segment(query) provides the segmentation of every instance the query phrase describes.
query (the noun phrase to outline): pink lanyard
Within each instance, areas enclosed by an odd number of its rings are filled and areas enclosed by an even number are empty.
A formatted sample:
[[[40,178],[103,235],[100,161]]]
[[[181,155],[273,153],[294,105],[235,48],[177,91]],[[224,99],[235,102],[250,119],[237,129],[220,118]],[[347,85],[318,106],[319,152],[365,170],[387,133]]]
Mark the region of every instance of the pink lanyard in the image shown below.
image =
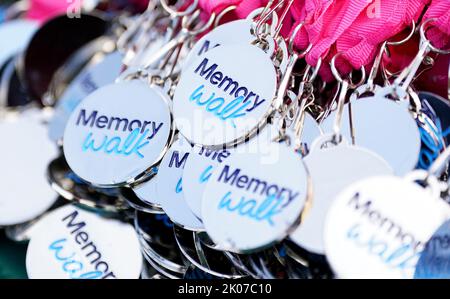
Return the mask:
[[[214,12],[217,16],[223,11],[232,6],[237,7],[231,11],[227,15],[227,21],[246,18],[251,12],[258,8],[265,6],[268,0],[199,0],[199,8],[204,12],[205,18],[209,18]]]
[[[350,64],[353,69],[359,69],[360,67],[369,65],[373,60],[378,52],[378,48],[380,44],[396,35],[407,27],[411,26],[413,21],[417,22],[426,5],[429,0],[397,0],[393,1],[380,1],[378,8],[371,12],[367,11],[361,13],[351,26],[339,38],[336,43],[336,52],[344,52],[343,58]]]
[[[371,5],[366,1],[324,1],[299,0],[297,4],[304,4],[303,10],[298,6],[292,12],[294,19],[303,18],[305,25],[305,30],[296,37],[295,45],[303,50],[310,42],[313,46],[306,58],[309,65],[316,65],[319,58],[329,62],[336,53],[344,52],[337,61],[337,68],[344,74],[349,72],[353,69],[358,69],[371,63],[377,52],[380,44],[404,29],[420,16],[428,0],[383,0]],[[321,76],[326,82],[335,80],[327,63],[324,63],[320,71]],[[379,4],[379,8],[372,6]]]
[[[26,18],[31,20],[35,20],[42,23],[58,15],[66,13],[68,9],[72,10],[81,11],[81,1],[73,1],[73,2],[65,0],[30,0],[30,7],[26,14]]]
[[[427,31],[427,35],[428,39],[432,42],[434,46],[441,48],[449,47],[450,37],[450,0],[432,0],[430,6],[424,16],[422,20],[435,19],[437,20],[432,24],[432,28]]]

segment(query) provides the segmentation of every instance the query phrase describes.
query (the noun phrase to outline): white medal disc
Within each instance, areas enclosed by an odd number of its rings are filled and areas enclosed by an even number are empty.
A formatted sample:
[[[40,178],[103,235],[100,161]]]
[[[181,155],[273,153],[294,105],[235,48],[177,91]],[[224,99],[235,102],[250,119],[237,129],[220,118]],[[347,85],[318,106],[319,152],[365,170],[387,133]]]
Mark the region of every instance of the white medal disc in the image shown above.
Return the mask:
[[[39,27],[39,25],[37,22],[26,20],[13,20],[1,25],[0,28],[0,66],[4,64],[6,60],[7,60],[25,49],[31,39],[33,35]]]
[[[118,52],[114,52],[109,54],[100,62],[94,66],[90,65],[77,76],[70,84],[56,103],[54,115],[49,125],[49,137],[55,142],[62,139],[67,122],[72,112],[84,98],[99,88],[112,83],[120,74],[122,66],[121,60],[122,62],[123,55]]]
[[[450,215],[450,209],[446,203],[439,199],[432,196],[430,191],[406,179],[390,176],[381,176],[366,179],[358,182],[347,188],[337,196],[327,216],[325,226],[325,245],[327,258],[339,278],[381,278],[385,279],[394,278],[413,278],[417,262],[426,243]]]
[[[78,105],[72,114],[65,129],[64,140],[64,154],[71,169],[81,178],[95,185],[102,186],[111,186],[122,185],[135,182],[138,177],[161,160],[170,142],[172,133],[169,101],[160,88],[148,86],[145,82],[136,80],[108,85],[92,93]]]
[[[309,186],[307,171],[300,157],[288,147],[272,142],[267,148],[277,155],[270,161],[264,161],[259,153],[244,153],[234,154],[217,168],[207,184],[203,197],[202,215],[206,231],[213,241],[222,248],[234,252],[249,252],[265,248],[285,238],[298,224],[308,196]]]
[[[254,133],[255,129],[266,121],[268,115],[271,111],[277,83],[277,76],[275,68],[268,54],[256,46],[247,44],[241,45],[223,46],[210,50],[196,60],[182,73],[180,81],[175,91],[173,107],[176,124],[182,135],[194,144],[206,146],[232,145],[242,142],[249,133]]]
[[[222,45],[245,44],[250,44],[255,38],[255,36],[251,34],[251,30],[252,20],[242,19],[244,20],[238,20],[223,24],[217,27],[197,41],[196,43],[189,53],[184,62],[183,71],[189,68],[195,60],[202,56],[206,52]]]
[[[313,197],[312,204],[310,208],[302,219],[302,223],[290,236],[291,240],[301,247],[315,254],[325,254],[323,239],[324,225],[327,212],[332,204],[336,195],[349,185],[363,178],[379,175],[388,175],[392,174],[392,168],[378,155],[368,150],[359,147],[346,145],[346,140],[337,146],[332,146],[328,148],[320,148],[329,135],[318,139],[313,145],[312,151],[305,157],[304,161],[310,173],[313,184]]]
[[[29,221],[39,216],[52,206],[56,200],[57,196],[48,183],[46,179],[46,173],[49,162],[56,158],[58,152],[56,146],[47,138],[47,131],[42,113],[38,110],[33,110],[9,117],[0,121],[0,134],[5,142],[0,148],[0,156],[2,157],[0,168],[3,172],[1,183],[0,208],[0,226],[4,226],[17,224]]]
[[[171,147],[160,164],[157,176],[157,188],[158,200],[160,203],[162,208],[172,221],[173,222],[189,230],[197,231],[203,229],[203,224],[193,213],[184,199],[183,190],[183,182],[182,180],[183,170],[191,152],[191,145],[184,138],[180,137]]]
[[[350,141],[352,140],[351,125],[354,128],[353,133],[356,145],[366,148],[378,154],[392,166],[396,175],[403,175],[414,169],[417,164],[421,147],[421,142],[420,133],[416,122],[409,112],[407,108],[400,104],[382,97],[371,97],[364,98],[351,102],[351,109],[352,121],[350,124],[349,113],[349,105],[345,105],[342,120],[342,134]],[[332,132],[335,118],[335,111],[321,124],[325,132]]]
[[[33,233],[27,249],[26,260],[27,276],[32,279],[139,279],[143,262],[138,238],[132,225],[117,220],[104,218],[94,213],[83,210],[71,205],[66,205],[50,213],[40,220],[33,229]]]

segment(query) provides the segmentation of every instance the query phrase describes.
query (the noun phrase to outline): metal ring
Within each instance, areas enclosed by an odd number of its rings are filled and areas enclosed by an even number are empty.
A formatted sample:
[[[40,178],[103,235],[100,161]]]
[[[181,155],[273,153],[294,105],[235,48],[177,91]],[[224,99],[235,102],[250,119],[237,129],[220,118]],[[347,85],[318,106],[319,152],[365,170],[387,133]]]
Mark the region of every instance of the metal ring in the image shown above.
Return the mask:
[[[390,46],[395,46],[403,44],[409,40],[413,37],[417,27],[415,22],[413,19],[412,24],[412,29],[408,36],[406,37],[402,40],[398,41],[394,41],[390,42],[391,41],[387,41],[386,44]]]
[[[331,69],[334,76],[339,83],[341,83],[344,81],[336,67],[336,59],[340,56],[344,54],[344,52],[338,52],[332,59],[330,63]],[[352,73],[350,73],[349,78],[351,80],[346,80],[349,84],[350,89],[354,89],[356,88],[360,85],[364,83],[366,76],[366,72],[364,66],[362,66],[360,70],[361,70],[361,80],[357,83],[356,84],[352,82]]]
[[[427,39],[425,32],[425,26],[429,23],[434,22],[438,19],[434,18],[432,18],[423,22],[421,26],[420,27],[420,32],[421,40],[428,43],[428,47],[432,50],[431,51],[441,54],[450,54],[450,49],[448,50],[439,49],[431,44],[430,40]]]
[[[304,22],[301,22],[295,27],[289,39],[288,48],[289,51],[299,56],[300,57],[304,57],[312,48],[312,43],[310,43],[306,49],[301,52],[298,52],[295,50],[294,43],[295,38],[304,25]]]
[[[218,27],[221,20],[226,14],[232,11],[237,9],[237,6],[235,5],[231,5],[233,6],[229,6],[219,13],[215,19],[213,26],[213,28],[214,28]]]
[[[161,5],[163,9],[173,17],[175,18],[178,17],[183,17],[192,14],[196,9],[198,5],[198,0],[193,0],[193,3],[184,11],[179,11],[175,10],[172,8],[170,6],[167,2],[167,0],[160,0]]]
[[[189,29],[189,27],[194,20],[198,17],[199,17],[201,11],[200,10],[196,10],[192,15],[192,19],[190,20],[189,21],[188,16],[184,16],[182,20],[182,28],[192,36],[200,34],[204,32],[209,29],[214,22],[214,21],[216,17],[215,13],[212,14],[209,19],[203,26],[198,29],[194,30]]]

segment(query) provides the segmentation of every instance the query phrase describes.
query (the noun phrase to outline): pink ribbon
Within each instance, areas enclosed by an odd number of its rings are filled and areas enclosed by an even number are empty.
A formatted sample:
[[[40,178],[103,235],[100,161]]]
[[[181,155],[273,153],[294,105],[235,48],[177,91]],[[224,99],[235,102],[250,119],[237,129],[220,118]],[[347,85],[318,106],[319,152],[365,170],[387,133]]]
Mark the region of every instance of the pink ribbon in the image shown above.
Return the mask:
[[[380,44],[396,35],[406,28],[411,26],[413,21],[417,22],[425,7],[429,0],[382,0],[374,3],[373,10],[367,10],[360,14],[350,27],[339,37],[336,43],[336,51],[345,53],[341,57],[351,66],[346,66],[341,63],[340,65],[345,72],[349,72],[353,69],[357,69],[370,64],[374,59],[378,51]]]
[[[264,6],[267,2],[267,0],[199,0],[199,6],[205,14],[209,17],[213,13],[218,14],[228,7],[233,6],[238,6],[232,12],[231,10],[227,19],[228,21],[232,19],[234,20],[239,19],[243,19],[247,17],[250,13],[256,9]]]
[[[30,7],[26,14],[26,18],[31,20],[35,20],[42,23],[56,16],[61,14],[65,14],[69,8],[74,8],[79,10],[81,6],[81,0],[74,0],[70,1],[66,0],[30,0]]]
[[[413,20],[417,21],[429,0],[376,0],[371,2],[364,0],[356,1],[297,0],[296,7],[292,12],[293,17],[304,22],[304,29],[296,38],[295,43],[298,48],[305,49],[309,43],[314,44],[306,59],[309,65],[316,65],[319,58],[324,59],[320,73],[325,82],[334,80],[327,62],[337,53],[343,53],[336,62],[340,72],[344,74],[368,65],[372,62],[378,50],[379,45],[412,24]]]
[[[429,26],[433,28],[427,29],[427,38],[431,41],[433,45],[439,48],[444,48],[449,46],[450,40],[450,0],[432,0],[431,4],[423,18],[424,21],[434,18],[438,19]]]

